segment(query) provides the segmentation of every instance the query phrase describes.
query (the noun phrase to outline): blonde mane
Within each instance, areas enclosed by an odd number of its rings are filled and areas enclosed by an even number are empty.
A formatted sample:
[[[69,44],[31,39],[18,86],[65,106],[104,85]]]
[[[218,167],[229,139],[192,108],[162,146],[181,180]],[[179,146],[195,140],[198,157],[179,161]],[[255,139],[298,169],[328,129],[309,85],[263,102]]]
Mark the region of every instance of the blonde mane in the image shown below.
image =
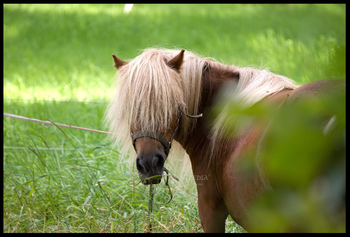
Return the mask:
[[[249,107],[267,97],[277,93],[285,89],[295,89],[300,86],[295,84],[294,80],[283,76],[272,73],[266,69],[261,70],[247,67],[241,68],[232,65],[227,67],[225,70],[231,70],[239,73],[239,78],[237,82],[232,85],[228,84],[224,89],[221,96],[225,102],[232,101],[241,109]],[[240,132],[239,130],[232,130],[232,121],[228,118],[232,118],[233,114],[227,114],[228,110],[223,109],[217,116],[212,125],[211,134],[212,145],[214,148],[216,143],[222,136],[231,136]],[[224,65],[217,65],[223,67]]]
[[[144,50],[144,52],[120,68],[116,75],[116,93],[109,105],[105,115],[105,123],[109,125],[109,131],[114,134],[111,137],[114,145],[118,145],[121,140],[121,154],[128,154],[132,146],[130,135],[130,126],[137,123],[138,129],[152,131],[159,133],[163,132],[170,128],[173,118],[179,108],[182,111],[180,129],[176,134],[186,137],[189,131],[195,127],[197,119],[188,119],[184,113],[195,115],[204,111],[198,111],[201,99],[201,88],[202,70],[205,65],[222,69],[222,71],[235,71],[239,73],[239,79],[236,88],[236,94],[244,106],[250,106],[255,103],[268,96],[278,92],[286,88],[293,89],[298,87],[291,79],[274,74],[266,70],[262,70],[250,68],[240,68],[236,66],[224,65],[212,59],[200,57],[188,51],[184,52],[184,60],[179,74],[165,63],[178,54],[180,50],[174,50],[150,48]],[[215,148],[215,143],[220,136],[221,132],[225,129],[224,115],[219,115],[214,123],[211,133],[212,147]],[[176,148],[179,144],[175,142],[172,149]]]

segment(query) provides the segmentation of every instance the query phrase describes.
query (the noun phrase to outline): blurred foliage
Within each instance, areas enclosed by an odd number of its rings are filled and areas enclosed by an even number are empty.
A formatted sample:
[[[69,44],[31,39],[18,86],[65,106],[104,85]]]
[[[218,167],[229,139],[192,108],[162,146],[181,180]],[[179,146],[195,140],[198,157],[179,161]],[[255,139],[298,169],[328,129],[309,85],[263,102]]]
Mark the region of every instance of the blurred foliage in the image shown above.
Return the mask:
[[[345,112],[345,87],[334,93],[327,93],[314,99],[297,101],[292,103],[286,103],[280,107],[267,103],[258,103],[248,108],[240,107],[238,102],[232,94],[230,99],[227,97],[216,110],[224,109],[226,116],[225,123],[228,127],[225,135],[241,132],[249,127],[256,126],[262,128],[265,134],[262,144],[258,144],[257,153],[246,158],[242,164],[243,173],[251,172],[259,166],[271,189],[255,201],[250,210],[250,231],[257,232],[345,232],[345,129],[346,125]]]
[[[290,77],[301,83],[327,78],[345,77],[345,68],[334,75],[329,67],[337,53],[345,53],[345,4],[174,4],[135,4],[129,14],[123,14],[124,4],[4,4],[4,88],[4,95],[9,98],[44,99],[44,98],[89,100],[94,99],[110,99],[114,92],[110,89],[115,71],[110,54],[114,53],[121,59],[126,60],[136,57],[143,48],[158,46],[169,48],[181,48],[214,58],[224,63],[242,66],[259,66],[268,67],[272,72]],[[345,57],[342,63],[334,66],[345,65]]]

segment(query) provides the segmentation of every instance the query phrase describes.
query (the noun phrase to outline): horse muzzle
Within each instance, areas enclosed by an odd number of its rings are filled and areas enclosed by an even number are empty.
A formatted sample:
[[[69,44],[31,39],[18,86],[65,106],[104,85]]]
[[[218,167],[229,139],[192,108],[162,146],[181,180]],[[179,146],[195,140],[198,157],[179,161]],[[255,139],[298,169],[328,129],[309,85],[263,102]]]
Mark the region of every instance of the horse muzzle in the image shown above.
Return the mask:
[[[159,153],[158,154],[145,156],[139,155],[136,159],[136,166],[140,177],[142,182],[144,185],[155,184],[159,184],[161,181],[163,171],[164,167],[164,163],[166,158],[165,154],[163,155]]]

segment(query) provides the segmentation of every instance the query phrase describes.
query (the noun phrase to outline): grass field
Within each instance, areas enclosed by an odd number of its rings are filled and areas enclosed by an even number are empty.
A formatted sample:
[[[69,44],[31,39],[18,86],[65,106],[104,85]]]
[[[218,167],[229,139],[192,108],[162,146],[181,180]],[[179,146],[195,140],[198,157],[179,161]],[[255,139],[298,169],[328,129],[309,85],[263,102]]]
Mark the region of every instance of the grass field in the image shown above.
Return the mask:
[[[20,5],[4,4],[4,12],[4,112],[27,117],[101,130],[107,130],[103,126],[103,116],[108,102],[113,96],[113,79],[115,72],[112,61],[112,53],[125,60],[135,57],[145,48],[155,46],[170,48],[183,48],[205,56],[210,56],[224,63],[242,66],[267,67],[271,71],[291,78],[300,84],[321,79],[345,77],[345,5],[135,5],[129,14],[123,14],[124,5]],[[135,169],[127,159],[120,159],[117,149],[112,149],[105,135],[72,129],[51,127],[47,128],[37,123],[4,118],[3,127],[4,148],[3,159],[3,232],[147,232],[148,220],[148,188],[140,184]],[[192,178],[182,178],[180,172],[174,171],[181,182],[170,179],[174,199],[167,205],[154,205],[153,218],[153,232],[201,232],[197,206],[196,188]],[[170,199],[163,182],[156,187],[156,202],[161,204]],[[228,218],[226,225],[226,232],[240,232],[245,231]]]

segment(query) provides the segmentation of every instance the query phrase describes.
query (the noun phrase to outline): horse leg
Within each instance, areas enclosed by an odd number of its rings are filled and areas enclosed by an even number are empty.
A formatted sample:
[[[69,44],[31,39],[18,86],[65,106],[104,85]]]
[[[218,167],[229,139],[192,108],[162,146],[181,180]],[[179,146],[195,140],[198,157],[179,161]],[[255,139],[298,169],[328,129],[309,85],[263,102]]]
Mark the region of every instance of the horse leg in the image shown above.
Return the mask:
[[[222,199],[218,198],[213,198],[214,194],[208,192],[202,193],[198,192],[198,208],[202,226],[205,233],[220,233],[218,232],[225,233],[225,221],[228,216],[228,212],[226,207]]]

